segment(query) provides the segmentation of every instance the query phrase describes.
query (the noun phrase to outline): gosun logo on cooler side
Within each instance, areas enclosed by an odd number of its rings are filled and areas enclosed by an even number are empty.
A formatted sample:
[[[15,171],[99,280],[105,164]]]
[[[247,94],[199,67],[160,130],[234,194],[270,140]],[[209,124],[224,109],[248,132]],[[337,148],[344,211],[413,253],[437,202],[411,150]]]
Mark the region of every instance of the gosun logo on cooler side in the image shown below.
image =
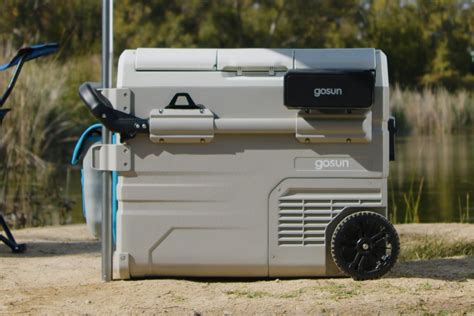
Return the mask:
[[[319,159],[315,161],[315,169],[317,170],[321,170],[327,168],[348,168],[349,166],[349,160],[345,159]]]
[[[314,96],[317,98],[323,95],[342,95],[343,93],[342,88],[315,88],[314,91]]]

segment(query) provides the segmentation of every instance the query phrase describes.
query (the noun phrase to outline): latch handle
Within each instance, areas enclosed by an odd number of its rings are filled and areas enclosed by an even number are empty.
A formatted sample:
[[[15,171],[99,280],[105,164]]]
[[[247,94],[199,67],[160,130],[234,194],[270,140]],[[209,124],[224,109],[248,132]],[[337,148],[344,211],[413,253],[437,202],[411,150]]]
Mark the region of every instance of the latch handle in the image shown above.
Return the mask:
[[[201,108],[197,105],[195,103],[189,94],[184,92],[179,92],[181,93],[176,93],[170,102],[168,106],[165,107],[168,109],[199,109]],[[176,104],[177,101],[179,97],[185,97],[188,103],[187,105],[180,105]]]

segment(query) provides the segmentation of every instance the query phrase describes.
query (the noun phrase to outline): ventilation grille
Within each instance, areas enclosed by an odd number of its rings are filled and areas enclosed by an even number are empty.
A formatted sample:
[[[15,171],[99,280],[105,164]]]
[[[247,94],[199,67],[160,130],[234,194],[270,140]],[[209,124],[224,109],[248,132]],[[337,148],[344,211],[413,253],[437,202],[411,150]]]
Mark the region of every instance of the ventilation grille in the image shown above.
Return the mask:
[[[325,245],[325,229],[334,217],[346,207],[382,206],[380,193],[363,193],[351,194],[347,194],[295,194],[282,197],[279,200],[278,244],[284,246],[298,246],[321,245]]]

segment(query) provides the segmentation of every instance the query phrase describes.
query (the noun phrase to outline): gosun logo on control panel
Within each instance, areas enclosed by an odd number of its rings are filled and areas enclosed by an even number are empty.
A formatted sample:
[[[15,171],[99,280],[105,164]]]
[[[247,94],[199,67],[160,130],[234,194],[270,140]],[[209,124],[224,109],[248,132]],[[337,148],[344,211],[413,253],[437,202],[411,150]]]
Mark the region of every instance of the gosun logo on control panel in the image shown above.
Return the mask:
[[[342,89],[340,88],[315,88],[314,91],[314,96],[317,98],[323,95],[342,95],[343,93]]]

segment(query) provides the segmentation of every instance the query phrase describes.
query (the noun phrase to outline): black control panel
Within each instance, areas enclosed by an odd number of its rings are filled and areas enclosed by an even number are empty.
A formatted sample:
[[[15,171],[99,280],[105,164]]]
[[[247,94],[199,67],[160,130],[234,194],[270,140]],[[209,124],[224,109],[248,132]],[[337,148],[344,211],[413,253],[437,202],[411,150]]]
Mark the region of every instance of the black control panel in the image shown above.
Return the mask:
[[[334,108],[339,109],[366,108],[370,107],[373,103],[374,96],[375,72],[371,70],[356,71],[351,70],[343,71],[321,71],[291,71],[286,74],[284,78],[284,104],[289,108],[312,109],[330,109]]]

